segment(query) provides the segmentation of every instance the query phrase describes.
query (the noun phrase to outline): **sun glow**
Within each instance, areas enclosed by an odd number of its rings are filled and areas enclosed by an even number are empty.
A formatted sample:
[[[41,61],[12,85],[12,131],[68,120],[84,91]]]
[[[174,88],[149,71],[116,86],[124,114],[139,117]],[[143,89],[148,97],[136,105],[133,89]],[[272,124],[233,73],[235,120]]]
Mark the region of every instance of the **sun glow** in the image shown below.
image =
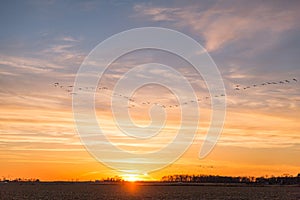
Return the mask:
[[[141,181],[142,180],[138,175],[126,174],[128,175],[124,175],[123,177],[125,181],[132,182]]]

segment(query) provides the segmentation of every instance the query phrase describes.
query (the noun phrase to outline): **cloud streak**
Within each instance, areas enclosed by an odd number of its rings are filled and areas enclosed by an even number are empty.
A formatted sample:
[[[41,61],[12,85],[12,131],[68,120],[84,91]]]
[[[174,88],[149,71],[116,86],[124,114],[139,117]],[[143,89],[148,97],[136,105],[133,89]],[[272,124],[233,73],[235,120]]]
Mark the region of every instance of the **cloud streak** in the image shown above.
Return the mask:
[[[254,40],[257,35],[265,34],[273,38],[275,38],[286,31],[291,29],[298,25],[297,21],[299,17],[297,6],[291,4],[287,9],[281,9],[276,3],[270,2],[258,4],[238,1],[221,2],[221,1],[214,4],[210,5],[208,9],[203,9],[201,3],[184,7],[169,7],[153,6],[150,4],[135,4],[134,9],[137,16],[155,22],[167,22],[173,26],[179,28],[188,28],[195,34],[203,37],[205,41],[205,46],[208,51],[215,51],[225,46],[230,43],[244,39],[250,39]]]

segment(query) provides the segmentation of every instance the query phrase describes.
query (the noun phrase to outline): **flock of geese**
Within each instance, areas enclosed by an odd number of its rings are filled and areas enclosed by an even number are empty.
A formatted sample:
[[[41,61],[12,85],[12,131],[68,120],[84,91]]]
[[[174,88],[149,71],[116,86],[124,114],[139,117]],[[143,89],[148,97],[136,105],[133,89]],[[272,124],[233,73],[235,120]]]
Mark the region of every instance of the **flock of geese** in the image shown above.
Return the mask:
[[[138,102],[136,99],[132,98],[129,97],[120,93],[117,93],[113,91],[107,87],[99,87],[96,89],[102,92],[100,93],[111,97],[117,97],[124,100],[129,101],[129,104],[128,108],[132,108],[144,106],[150,106],[154,105],[159,106],[163,108],[175,108],[179,107],[179,104],[170,105],[157,102],[153,102],[149,101]],[[273,82],[265,82],[257,84],[247,85],[249,86],[243,86],[239,84],[235,85],[234,88],[235,91],[241,91],[260,87],[264,87],[272,85],[290,84],[294,82],[298,82],[299,81],[295,78],[291,79],[289,79]],[[52,84],[54,87],[59,88],[68,93],[71,95],[77,95],[77,93],[73,92],[73,85],[63,85],[62,83],[56,82]],[[183,105],[186,105],[200,102],[211,98],[210,96],[206,96],[201,99],[192,100],[184,102],[183,101]],[[84,91],[93,91],[97,88],[93,87],[80,87],[77,89]],[[225,94],[221,94],[219,95],[215,95],[214,98],[223,97],[225,96]]]
[[[275,82],[265,82],[258,84],[254,84],[249,86],[241,87],[239,84],[235,86],[235,90],[242,90],[242,89],[244,90],[257,87],[262,86],[272,85],[283,84],[288,84],[294,81],[295,82],[299,81],[295,78],[294,78],[290,80],[288,80],[288,79]]]

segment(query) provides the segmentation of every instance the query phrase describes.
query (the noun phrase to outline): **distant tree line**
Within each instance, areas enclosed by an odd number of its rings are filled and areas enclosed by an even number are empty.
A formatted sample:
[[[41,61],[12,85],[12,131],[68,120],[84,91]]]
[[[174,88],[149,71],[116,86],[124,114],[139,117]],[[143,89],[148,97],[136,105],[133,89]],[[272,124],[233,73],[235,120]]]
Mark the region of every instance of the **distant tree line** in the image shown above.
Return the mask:
[[[124,181],[122,177],[116,176],[114,177],[108,177],[105,179],[99,180],[95,180],[95,182],[123,182]]]
[[[163,182],[168,182],[197,183],[232,183],[253,184],[258,184],[279,185],[291,185],[300,184],[300,172],[298,175],[294,177],[294,176],[287,175],[276,177],[275,176],[269,177],[239,177],[241,176],[235,177],[229,176],[207,175],[181,175],[183,174],[175,175],[163,176],[161,180]]]
[[[0,181],[5,182],[40,182],[40,181],[39,179],[31,178],[22,178],[8,179],[4,177],[3,177],[1,181],[0,179]]]

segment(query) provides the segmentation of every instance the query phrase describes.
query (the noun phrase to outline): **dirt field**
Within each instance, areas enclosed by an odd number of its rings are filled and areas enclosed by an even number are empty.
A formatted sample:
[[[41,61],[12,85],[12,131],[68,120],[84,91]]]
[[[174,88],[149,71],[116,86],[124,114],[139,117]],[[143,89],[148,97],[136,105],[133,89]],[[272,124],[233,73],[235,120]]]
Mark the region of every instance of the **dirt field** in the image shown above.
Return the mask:
[[[211,186],[185,186],[141,185],[133,183],[110,185],[106,185],[87,183],[35,183],[31,184],[27,183],[9,183],[5,184],[0,184],[0,200],[13,199],[65,199],[139,199],[207,199],[252,199],[293,200],[300,199],[300,187],[292,186],[255,187]]]

